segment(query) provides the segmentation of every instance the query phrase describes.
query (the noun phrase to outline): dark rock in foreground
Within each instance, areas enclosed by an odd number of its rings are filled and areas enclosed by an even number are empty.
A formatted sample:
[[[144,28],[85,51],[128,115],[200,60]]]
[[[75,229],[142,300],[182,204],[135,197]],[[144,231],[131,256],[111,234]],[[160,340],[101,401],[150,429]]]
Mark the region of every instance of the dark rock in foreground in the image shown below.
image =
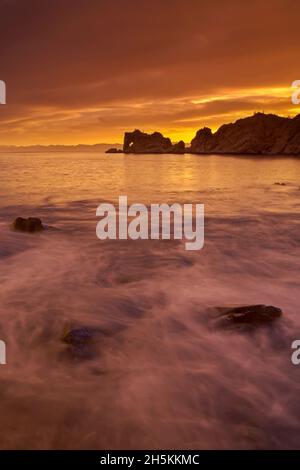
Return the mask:
[[[88,344],[92,342],[93,338],[93,330],[85,327],[80,327],[82,328],[76,328],[67,332],[63,337],[63,341],[67,343],[75,346],[77,345]]]
[[[107,149],[105,153],[115,153],[113,154],[118,153],[124,153],[123,150],[116,148],[110,148],[108,149]]]
[[[139,154],[157,153],[155,154],[170,153],[183,154],[185,151],[185,145],[183,141],[178,142],[177,144],[173,144],[169,138],[164,137],[161,133],[157,132],[150,134],[145,133],[138,130],[131,132],[126,132],[124,136],[124,142],[123,149],[124,153],[135,153]]]
[[[94,328],[82,327],[76,327],[78,328],[71,329],[63,334],[62,341],[68,345],[67,351],[66,352],[70,359],[84,360],[85,359],[91,359],[95,357],[97,352],[96,348],[96,344],[97,336],[99,336],[100,332]]]
[[[213,134],[210,128],[205,127],[197,132],[196,136],[191,142],[191,146],[187,151],[191,153],[208,154],[239,154],[262,155],[300,155],[300,114],[293,118],[287,118],[278,116],[273,114],[256,113],[252,116],[240,119],[233,123],[223,125]]]
[[[216,309],[217,313],[215,317],[220,322],[220,326],[241,325],[256,326],[269,324],[280,317],[282,313],[281,309],[277,307],[259,304],[259,305],[232,306],[228,307],[217,307]]]
[[[21,217],[17,217],[14,222],[13,224],[13,228],[18,231],[26,232],[31,233],[43,231],[45,227],[42,225],[42,221],[38,218],[30,217],[26,219]]]

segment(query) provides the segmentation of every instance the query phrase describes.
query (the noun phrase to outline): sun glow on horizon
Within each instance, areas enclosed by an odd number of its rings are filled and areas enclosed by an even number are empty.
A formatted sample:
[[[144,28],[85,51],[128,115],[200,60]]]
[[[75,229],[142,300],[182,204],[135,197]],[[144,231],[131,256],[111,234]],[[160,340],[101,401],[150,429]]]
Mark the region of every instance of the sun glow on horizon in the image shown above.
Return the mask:
[[[7,118],[2,120],[2,127],[0,131],[0,145],[73,145],[84,144],[91,145],[99,143],[123,143],[123,133],[137,128],[148,133],[159,131],[175,142],[183,140],[188,144],[201,127],[210,127],[214,133],[222,125],[253,114],[258,111],[292,117],[299,113],[299,106],[292,106],[291,101],[292,88],[285,86],[276,86],[272,87],[259,87],[227,89],[217,89],[210,95],[177,97],[172,99],[145,99],[114,102],[99,105],[78,107],[50,106],[33,106],[26,115],[16,116],[8,114]],[[9,102],[5,108],[9,110]]]

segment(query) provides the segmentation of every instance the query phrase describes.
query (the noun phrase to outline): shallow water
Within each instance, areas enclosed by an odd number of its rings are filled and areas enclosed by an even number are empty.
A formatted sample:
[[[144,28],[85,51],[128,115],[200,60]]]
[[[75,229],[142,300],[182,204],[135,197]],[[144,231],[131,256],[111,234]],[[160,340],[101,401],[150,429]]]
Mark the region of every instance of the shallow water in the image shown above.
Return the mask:
[[[151,155],[135,156],[72,153],[68,154],[0,154],[0,191],[0,338],[7,342],[7,365],[0,365],[0,407],[1,423],[0,448],[62,448],[71,449],[94,448],[223,448],[299,448],[300,422],[300,368],[291,364],[291,342],[300,338],[299,294],[300,242],[299,206],[300,200],[300,160],[289,158],[250,158],[240,157]],[[205,245],[202,251],[185,251],[183,241],[101,241],[96,238],[96,208],[102,201],[115,202],[125,193],[130,203],[173,202],[205,203]],[[209,307],[236,303],[263,303],[281,307],[285,315],[271,328],[259,328],[253,333],[218,329],[208,318]],[[83,325],[100,331],[91,357],[73,359],[61,338],[66,330]],[[13,232],[9,225],[16,216],[31,216],[41,217],[44,222],[59,229],[32,235]],[[284,181],[284,187],[273,184]]]

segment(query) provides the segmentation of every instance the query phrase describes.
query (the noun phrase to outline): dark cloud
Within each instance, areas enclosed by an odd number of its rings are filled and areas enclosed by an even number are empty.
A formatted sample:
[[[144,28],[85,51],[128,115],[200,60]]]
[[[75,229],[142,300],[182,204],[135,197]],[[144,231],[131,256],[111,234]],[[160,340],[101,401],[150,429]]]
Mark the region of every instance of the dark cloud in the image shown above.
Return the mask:
[[[1,139],[12,143],[65,141],[66,138],[84,142],[121,138],[120,131],[135,122],[150,128],[161,126],[168,131],[177,121],[178,131],[184,129],[183,118],[188,128],[197,116],[212,119],[216,124],[232,112],[257,109],[257,98],[250,99],[247,92],[236,109],[236,99],[216,100],[208,106],[197,109],[189,102],[200,97],[214,98],[227,89],[233,90],[280,87],[288,88],[291,82],[299,77],[297,64],[300,51],[297,0],[254,0],[250,2],[233,1],[175,0],[28,0],[1,0],[0,5],[0,55],[1,59],[0,78],[7,82],[8,104],[0,109]],[[273,106],[274,111],[288,112],[290,105],[288,95],[279,107],[275,96]],[[260,106],[272,109],[269,98],[260,97]],[[124,122],[120,123],[120,116],[124,117]],[[167,103],[170,109],[166,112]]]

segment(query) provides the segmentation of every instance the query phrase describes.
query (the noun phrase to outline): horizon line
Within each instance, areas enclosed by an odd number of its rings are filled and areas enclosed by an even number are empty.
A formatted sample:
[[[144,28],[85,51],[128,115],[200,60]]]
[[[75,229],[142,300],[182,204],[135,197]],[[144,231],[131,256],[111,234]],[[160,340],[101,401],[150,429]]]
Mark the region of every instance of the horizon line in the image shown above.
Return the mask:
[[[123,147],[123,143],[119,142],[97,142],[95,143],[83,143],[65,144],[61,143],[41,144],[36,143],[28,144],[0,144],[0,149],[8,150],[10,149],[14,150],[40,147],[44,148],[59,147],[71,148],[69,147],[85,147],[108,146],[119,146]],[[292,116],[290,115],[286,115],[278,114],[270,112],[265,113],[264,111],[254,111],[253,113],[239,118],[234,121],[229,122],[225,122],[215,129],[213,133],[217,132],[222,126],[228,124],[232,124],[240,120],[246,119],[255,115],[260,114],[267,115],[271,115],[285,119],[293,119],[300,115],[300,112]],[[194,130],[195,136],[198,131],[207,127],[205,125],[200,128]],[[151,134],[155,132],[163,133],[159,131],[154,131],[149,133]],[[172,143],[176,143],[184,139],[180,139]],[[140,130],[135,128],[134,130]],[[141,132],[147,132],[143,130]],[[128,131],[124,131],[124,135],[125,133]],[[185,144],[188,143],[184,141]]]

